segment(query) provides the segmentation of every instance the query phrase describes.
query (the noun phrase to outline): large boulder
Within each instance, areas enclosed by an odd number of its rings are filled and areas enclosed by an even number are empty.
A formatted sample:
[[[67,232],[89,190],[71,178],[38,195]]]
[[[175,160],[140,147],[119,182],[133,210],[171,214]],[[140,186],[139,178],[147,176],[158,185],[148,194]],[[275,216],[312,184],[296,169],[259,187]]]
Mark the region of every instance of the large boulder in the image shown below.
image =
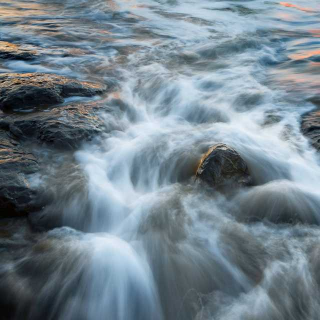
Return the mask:
[[[301,129],[303,134],[310,139],[312,145],[318,150],[320,150],[320,112],[319,110],[310,113],[304,116],[302,120]]]
[[[33,138],[40,142],[47,144],[60,149],[70,149],[77,148],[84,141],[89,140],[94,136],[100,134],[104,126],[104,121],[98,116],[101,106],[101,102],[92,102],[90,103],[74,104],[53,108],[45,112],[36,112],[25,114],[13,114],[9,115],[3,114],[1,118],[0,125],[10,131],[10,133],[20,140],[25,140],[29,141]]]
[[[0,41],[0,57],[1,59],[5,59],[14,60],[14,59],[19,60],[30,60],[36,57],[37,56],[37,52],[33,50],[21,47],[22,46],[18,45],[4,41]]]
[[[6,131],[0,131],[0,217],[4,217],[21,216],[35,209],[33,202],[35,196],[35,192],[31,187],[28,180],[29,175],[35,173],[39,168],[38,164],[35,157],[24,149],[21,144],[20,144],[10,137]]]
[[[211,186],[219,189],[230,185],[238,187],[243,186],[247,186],[251,184],[251,177],[246,163],[236,150],[224,144],[219,143],[211,147],[201,160],[196,173],[196,177]]]
[[[21,74],[13,73],[0,74],[0,109],[7,110],[18,110],[31,109],[29,107],[50,106],[64,102],[64,98],[75,96],[81,96],[90,97],[102,93],[106,90],[106,86],[101,84],[81,81],[54,74],[34,73]]]

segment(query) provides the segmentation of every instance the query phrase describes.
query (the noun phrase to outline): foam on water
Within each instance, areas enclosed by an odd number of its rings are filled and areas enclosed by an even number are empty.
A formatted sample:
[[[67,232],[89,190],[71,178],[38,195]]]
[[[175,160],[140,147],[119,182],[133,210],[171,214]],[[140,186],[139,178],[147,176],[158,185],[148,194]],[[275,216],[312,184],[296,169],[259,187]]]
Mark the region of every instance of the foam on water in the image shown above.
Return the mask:
[[[78,1],[40,0],[32,3],[21,1],[10,4],[0,2],[7,40],[40,46],[41,55],[33,62],[1,62],[0,69],[22,72],[39,71],[59,73],[112,84],[113,92],[105,101],[100,113],[106,124],[106,131],[73,154],[67,153],[56,154],[49,150],[34,150],[49,164],[30,182],[42,190],[43,197],[52,201],[45,209],[29,217],[34,227],[58,227],[35,235],[21,236],[22,231],[16,230],[13,242],[4,243],[21,248],[12,255],[6,254],[0,272],[0,292],[6,296],[5,304],[13,308],[18,319],[95,319],[135,320],[164,319],[168,320],[239,319],[317,319],[320,309],[317,297],[319,293],[318,254],[320,194],[318,190],[320,178],[319,156],[300,131],[301,115],[315,107],[309,100],[319,93],[318,55],[313,48],[318,45],[320,8],[316,0],[310,1],[297,0],[294,4],[257,1],[214,1],[88,0]],[[225,143],[236,149],[247,162],[254,181],[254,187],[221,194],[196,182],[194,174],[201,156],[215,143]]]

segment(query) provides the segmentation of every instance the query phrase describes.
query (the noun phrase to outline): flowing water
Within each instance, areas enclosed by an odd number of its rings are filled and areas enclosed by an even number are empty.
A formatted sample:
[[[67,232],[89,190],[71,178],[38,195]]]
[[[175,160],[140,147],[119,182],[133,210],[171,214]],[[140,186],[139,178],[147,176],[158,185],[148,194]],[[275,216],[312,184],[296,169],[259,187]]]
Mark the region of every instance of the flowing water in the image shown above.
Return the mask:
[[[319,105],[320,83],[320,0],[293,0],[289,2],[254,0],[0,0],[0,39],[38,48],[39,56],[34,62],[3,61],[0,66],[1,72],[48,72],[107,83],[113,91],[104,98],[101,114],[106,124],[106,132],[74,153],[65,153],[39,147],[34,150],[45,164],[40,174],[30,178],[34,186],[41,189],[44,198],[52,200],[49,206],[29,218],[37,233],[25,225],[24,220],[8,221],[1,230],[0,287],[3,319],[138,320],[225,320],[230,319],[257,320],[320,319],[320,177],[319,156],[300,132],[301,115]],[[211,145],[221,142],[234,147],[247,162],[254,181],[254,187],[221,194],[194,181],[194,173],[200,158]]]

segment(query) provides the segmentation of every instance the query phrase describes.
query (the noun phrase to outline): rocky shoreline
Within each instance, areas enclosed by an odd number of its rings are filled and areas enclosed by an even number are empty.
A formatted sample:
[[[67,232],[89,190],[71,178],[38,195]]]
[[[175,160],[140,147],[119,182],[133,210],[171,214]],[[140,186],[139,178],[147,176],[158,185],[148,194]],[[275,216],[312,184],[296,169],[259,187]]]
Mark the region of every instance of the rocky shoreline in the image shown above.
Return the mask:
[[[41,73],[1,73],[0,78],[0,140],[0,217],[4,218],[27,215],[30,213],[42,209],[36,204],[37,192],[30,184],[29,179],[30,175],[37,173],[40,167],[39,160],[32,152],[30,145],[45,145],[51,148],[65,150],[73,150],[79,147],[83,141],[87,141],[102,131],[104,124],[98,114],[103,105],[100,101],[84,102],[64,104],[65,98],[78,97],[92,97],[106,93],[109,88],[103,84],[77,80],[58,75]],[[36,51],[29,50],[14,44],[1,41],[0,46],[0,59],[30,60],[37,56]]]
[[[4,218],[27,215],[41,209],[36,203],[37,191],[31,187],[27,177],[39,171],[39,159],[31,152],[30,145],[44,146],[58,150],[77,150],[83,142],[87,141],[107,130],[99,114],[101,110],[105,110],[103,101],[101,97],[110,90],[107,85],[74,79],[59,75],[34,72],[36,73],[0,73],[0,143],[0,217]],[[247,165],[236,150],[223,144],[218,144],[211,147],[201,159],[196,173],[196,177],[220,191],[230,187],[250,186],[252,182]],[[314,111],[304,116],[302,120],[301,129],[304,135],[310,139],[310,143],[318,150],[320,149],[320,111]],[[0,41],[0,59],[30,60],[40,55],[36,51],[8,42]],[[65,99],[75,97],[89,97],[100,96],[99,101],[90,101],[65,104]]]

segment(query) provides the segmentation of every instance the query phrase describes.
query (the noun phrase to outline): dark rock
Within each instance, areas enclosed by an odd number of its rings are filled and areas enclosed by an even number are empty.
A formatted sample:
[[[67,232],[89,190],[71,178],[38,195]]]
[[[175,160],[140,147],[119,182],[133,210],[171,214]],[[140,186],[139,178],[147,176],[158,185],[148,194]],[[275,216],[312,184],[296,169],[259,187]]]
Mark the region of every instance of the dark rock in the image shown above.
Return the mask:
[[[106,90],[106,86],[100,84],[80,81],[62,76],[53,74],[33,73],[24,74],[10,73],[0,74],[0,108],[6,110],[22,110],[26,108],[52,105],[62,103],[65,98],[75,96],[84,96],[89,97],[100,94]]]
[[[37,56],[37,52],[36,51],[24,48],[18,45],[3,41],[0,41],[0,58],[14,60],[14,59],[19,60],[31,60]]]
[[[239,186],[245,186],[250,185],[251,179],[248,168],[246,163],[237,152],[232,148],[224,144],[217,144],[212,147],[209,150],[202,158],[196,173],[196,177],[200,179],[208,184],[213,187],[220,188],[228,185]]]
[[[10,217],[23,215],[34,209],[32,203],[36,192],[31,188],[27,179],[28,174],[36,173],[38,169],[38,164],[34,156],[28,152],[18,143],[10,137],[5,131],[0,131],[0,217]]]
[[[320,107],[320,96],[319,94],[315,96],[309,98],[308,101],[309,101],[315,105],[315,106]]]
[[[53,108],[46,112],[37,112],[20,115],[3,115],[0,123],[0,127],[7,127],[14,136],[20,140],[30,140],[30,138],[34,138],[49,145],[62,149],[72,149],[78,147],[82,141],[90,140],[95,135],[100,134],[104,126],[104,122],[97,114],[101,107],[101,103],[96,102],[81,104],[75,104]]]
[[[320,150],[320,111],[315,111],[308,114],[303,117],[301,126],[302,132],[304,135],[310,139],[312,145],[318,150]]]

